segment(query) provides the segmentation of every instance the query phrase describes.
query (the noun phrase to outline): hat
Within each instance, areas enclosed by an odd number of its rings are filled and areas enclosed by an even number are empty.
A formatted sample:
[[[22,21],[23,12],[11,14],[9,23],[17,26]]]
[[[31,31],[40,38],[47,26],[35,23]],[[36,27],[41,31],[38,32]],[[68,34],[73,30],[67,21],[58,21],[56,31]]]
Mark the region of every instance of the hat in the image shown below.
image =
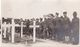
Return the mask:
[[[76,17],[77,13],[76,10],[75,12],[74,10],[73,15],[75,15]]]
[[[58,15],[60,14],[56,12],[56,15]]]
[[[76,10],[75,12],[74,10],[73,14],[77,14]]]
[[[53,14],[49,14],[50,17],[54,17],[54,15]]]
[[[67,14],[66,10],[64,13],[63,11],[63,14]]]

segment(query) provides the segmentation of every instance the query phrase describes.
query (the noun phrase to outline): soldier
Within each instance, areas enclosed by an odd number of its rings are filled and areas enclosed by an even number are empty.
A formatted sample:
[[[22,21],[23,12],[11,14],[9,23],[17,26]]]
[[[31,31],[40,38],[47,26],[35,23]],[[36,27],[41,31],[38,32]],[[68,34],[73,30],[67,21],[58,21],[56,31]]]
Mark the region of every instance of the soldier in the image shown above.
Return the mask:
[[[31,36],[30,35],[30,30],[29,26],[30,24],[30,20],[28,18],[26,21],[26,28],[27,32],[26,30],[27,35]]]
[[[39,37],[40,34],[39,33],[39,28],[36,28],[36,37],[40,38]],[[36,25],[39,25],[40,23],[38,17],[36,20]]]
[[[69,40],[70,32],[71,34],[70,27],[70,20],[67,16],[67,12],[63,12],[63,14],[64,18],[63,16],[64,22],[64,31],[65,37],[64,42],[68,42]]]
[[[60,36],[60,32],[59,32],[61,27],[60,26],[60,20],[59,13],[56,13],[55,24],[56,24],[55,27],[55,40],[59,41],[60,38],[59,34]]]
[[[46,17],[43,23],[42,21],[43,33],[43,38],[46,39],[48,38],[48,28],[47,19]]]
[[[44,19],[40,18],[40,22],[39,26],[40,24],[39,33],[40,34],[39,37],[42,38],[43,30],[43,24],[42,26],[43,21],[42,20]]]
[[[55,29],[55,24],[54,15],[52,14],[47,15],[49,16],[48,21],[47,19],[48,29],[49,37],[50,39],[54,39],[54,34],[55,30],[54,27]]]
[[[63,41],[64,39],[64,20],[62,15],[60,18],[60,22],[59,20],[60,24],[60,28],[61,26],[59,33],[60,31],[59,35],[60,39],[59,37],[60,41]]]
[[[74,12],[73,14],[72,25],[72,29],[73,35],[72,33],[73,36],[73,40],[74,38],[73,43],[74,44],[79,44],[79,18],[77,16],[77,12]]]

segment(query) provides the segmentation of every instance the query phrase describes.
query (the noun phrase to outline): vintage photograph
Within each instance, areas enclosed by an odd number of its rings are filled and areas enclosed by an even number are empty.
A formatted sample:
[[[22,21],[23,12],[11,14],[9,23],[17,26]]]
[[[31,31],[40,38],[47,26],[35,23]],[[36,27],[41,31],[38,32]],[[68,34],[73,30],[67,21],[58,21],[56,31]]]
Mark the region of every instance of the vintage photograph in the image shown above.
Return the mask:
[[[1,0],[1,9],[0,24],[0,47],[80,47],[80,29],[79,31],[80,27],[79,29],[80,13],[80,0]]]

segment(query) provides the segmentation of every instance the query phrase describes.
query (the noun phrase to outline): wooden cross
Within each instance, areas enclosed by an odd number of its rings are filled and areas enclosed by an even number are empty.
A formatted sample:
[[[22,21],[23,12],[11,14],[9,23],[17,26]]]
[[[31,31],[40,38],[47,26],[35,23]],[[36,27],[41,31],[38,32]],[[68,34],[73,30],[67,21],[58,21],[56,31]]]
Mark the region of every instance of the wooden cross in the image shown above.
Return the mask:
[[[24,26],[22,21],[21,23],[21,39],[23,36],[23,27],[27,27],[25,25]]]
[[[21,39],[23,36],[23,27],[26,27],[26,25],[23,25],[23,22],[21,22],[21,25],[19,25],[15,24],[14,26],[22,27],[21,28]]]
[[[6,38],[7,31],[6,33],[7,27],[10,25],[6,25],[6,22],[3,22],[5,23],[1,26],[4,27],[4,31],[3,36],[4,34],[4,38]]]
[[[18,25],[14,23],[14,20],[12,20],[12,25],[13,23],[12,28],[13,26],[12,33],[12,42],[14,42],[14,38],[15,30],[15,26],[21,27],[21,39],[23,36],[23,27],[27,27],[23,25],[23,22],[21,22],[21,25]]]
[[[12,19],[12,24],[8,24],[4,23],[2,26],[2,27],[6,27],[4,28],[12,26],[11,36],[12,38],[12,43],[14,43],[14,39],[15,29],[14,23],[14,19]],[[6,36],[6,28],[4,32],[5,32],[4,34],[4,38]],[[9,29],[9,31],[10,31],[10,30]]]
[[[12,26],[12,30],[11,35],[12,39],[12,43],[14,43],[14,41],[15,29],[16,26],[21,27],[21,39],[23,36],[23,27],[27,27],[23,25],[23,22],[21,22],[21,25],[18,25],[14,23],[14,19],[12,19],[12,24],[6,24],[6,23],[2,26],[6,27],[4,28]],[[4,33],[5,31],[4,36],[5,38],[6,36],[6,29],[5,29]],[[9,29],[9,31],[10,31],[10,30]]]
[[[12,43],[14,43],[14,38],[15,32],[15,28],[14,24],[15,26],[14,19],[12,19],[12,36],[11,34],[12,38]]]
[[[30,25],[31,28],[33,28],[33,42],[37,41],[36,40],[36,28],[40,26],[38,25],[36,25],[36,21],[33,21],[33,25]]]
[[[15,30],[14,26],[15,28],[14,23],[14,19],[12,19],[12,24],[7,24],[5,23],[1,26],[4,27],[5,27],[4,32],[4,39],[6,36],[6,28],[12,26],[11,36],[12,38],[12,43],[14,43],[14,38]],[[10,30],[9,29],[9,31],[10,31]]]

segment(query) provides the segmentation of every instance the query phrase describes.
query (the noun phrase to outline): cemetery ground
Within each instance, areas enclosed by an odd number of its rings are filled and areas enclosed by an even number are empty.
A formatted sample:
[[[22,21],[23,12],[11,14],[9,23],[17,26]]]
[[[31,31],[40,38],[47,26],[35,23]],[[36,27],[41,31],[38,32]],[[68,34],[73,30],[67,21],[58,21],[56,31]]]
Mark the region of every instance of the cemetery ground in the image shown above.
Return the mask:
[[[16,34],[18,33],[14,34],[18,36],[15,36],[15,43],[12,43],[8,41],[5,41],[5,39],[3,39],[2,47],[80,47],[80,45],[73,45],[69,43],[65,43],[59,42],[53,40],[45,39],[47,40],[43,39],[40,39],[36,38],[36,42],[33,43],[32,38],[33,37],[26,36],[28,37],[24,36],[21,40],[20,35],[21,34]]]

